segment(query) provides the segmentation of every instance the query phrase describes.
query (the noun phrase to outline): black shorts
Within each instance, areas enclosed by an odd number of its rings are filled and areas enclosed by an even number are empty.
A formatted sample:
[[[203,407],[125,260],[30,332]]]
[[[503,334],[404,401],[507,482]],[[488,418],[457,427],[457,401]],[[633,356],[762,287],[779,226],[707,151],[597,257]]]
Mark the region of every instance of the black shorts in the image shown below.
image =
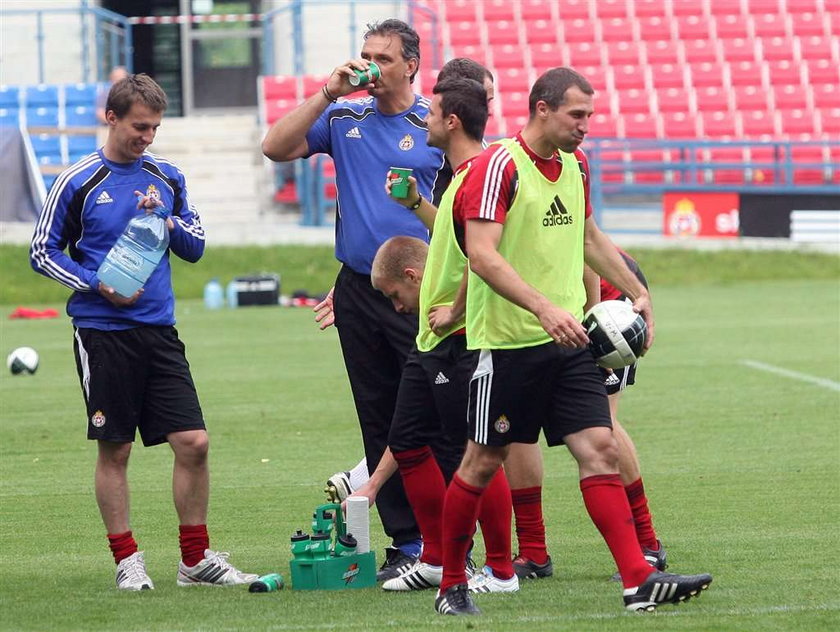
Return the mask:
[[[429,352],[419,352],[415,347],[411,352],[403,369],[394,416],[389,436],[389,446],[394,453],[435,444],[443,439],[452,444],[457,444],[462,452],[468,436],[467,413],[468,386],[474,369],[477,353],[466,349],[466,335],[450,335]]]
[[[75,328],[74,347],[77,368],[87,409],[88,423],[87,439],[121,443],[133,442],[138,428],[144,445],[149,446],[166,442],[167,435],[173,432],[205,428],[204,420],[182,343],[174,327],[167,326],[157,327],[148,326],[122,330],[108,331],[86,328]]]
[[[534,347],[509,350],[481,350],[470,385],[468,411],[471,439],[480,444],[500,446],[515,442],[536,443],[541,429],[549,446],[562,444],[565,436],[590,427],[611,427],[609,407],[601,375],[589,349],[565,349],[552,342]]]
[[[632,365],[618,369],[614,369],[611,373],[605,369],[599,367],[602,375],[607,393],[609,395],[623,391],[626,387],[635,383],[635,378],[637,363],[632,364]]]

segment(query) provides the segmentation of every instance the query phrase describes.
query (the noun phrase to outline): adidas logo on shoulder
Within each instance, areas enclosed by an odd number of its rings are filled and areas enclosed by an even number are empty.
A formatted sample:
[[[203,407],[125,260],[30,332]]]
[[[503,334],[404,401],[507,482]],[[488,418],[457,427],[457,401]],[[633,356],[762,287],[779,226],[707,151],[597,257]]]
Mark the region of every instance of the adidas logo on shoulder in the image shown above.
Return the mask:
[[[348,138],[362,138],[361,132],[357,126],[355,126],[344,135]]]
[[[436,377],[434,383],[437,385],[449,383],[451,381],[441,372],[439,372]]]
[[[547,211],[542,222],[544,227],[567,225],[572,224],[573,218],[568,212],[568,211],[560,199],[556,194]]]
[[[107,191],[103,190],[100,194],[96,199],[95,204],[99,205],[100,204],[112,203],[113,200]]]

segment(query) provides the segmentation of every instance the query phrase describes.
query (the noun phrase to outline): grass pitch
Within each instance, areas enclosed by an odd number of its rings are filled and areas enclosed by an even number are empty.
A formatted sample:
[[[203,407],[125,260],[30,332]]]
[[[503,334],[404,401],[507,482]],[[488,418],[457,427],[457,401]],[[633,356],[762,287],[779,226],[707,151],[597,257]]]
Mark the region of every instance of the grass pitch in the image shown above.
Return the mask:
[[[253,572],[282,572],[288,587],[279,593],[249,594],[245,588],[180,588],[175,585],[178,556],[176,515],[171,503],[171,455],[165,445],[149,450],[137,444],[131,465],[132,525],[157,590],[126,594],[114,589],[114,569],[93,495],[94,444],[85,440],[85,416],[71,353],[71,328],[66,318],[46,321],[1,321],[2,352],[20,345],[34,346],[42,356],[36,376],[0,375],[0,626],[4,630],[466,630],[716,630],[795,631],[834,630],[840,617],[838,534],[840,530],[840,341],[838,287],[836,280],[696,284],[684,289],[654,286],[658,342],[639,368],[638,384],[626,392],[619,414],[637,443],[656,528],[667,548],[673,572],[712,572],[715,583],[701,598],[678,607],[664,606],[653,616],[623,612],[620,587],[607,581],[614,569],[608,551],[583,511],[574,464],[564,449],[546,450],[545,513],[555,578],[524,583],[519,594],[478,596],[484,617],[467,620],[440,617],[432,611],[433,593],[387,594],[377,588],[332,593],[289,590],[289,535],[297,528],[309,529],[311,510],[325,499],[320,489],[327,475],[355,464],[361,453],[360,438],[335,332],[318,332],[308,309],[250,308],[209,312],[197,301],[180,301],[177,315],[211,434],[211,544],[231,552],[234,565]],[[372,534],[379,561],[386,542],[372,512]]]

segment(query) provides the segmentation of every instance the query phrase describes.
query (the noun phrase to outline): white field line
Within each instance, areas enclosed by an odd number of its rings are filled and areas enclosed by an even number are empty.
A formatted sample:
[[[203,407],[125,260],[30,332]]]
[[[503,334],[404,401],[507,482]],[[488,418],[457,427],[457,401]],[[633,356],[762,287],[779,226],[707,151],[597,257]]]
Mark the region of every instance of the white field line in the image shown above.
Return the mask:
[[[840,383],[828,379],[815,377],[807,374],[797,372],[751,360],[741,360],[741,364],[756,369],[772,373],[793,379],[814,384],[821,387],[836,391],[840,391]]]

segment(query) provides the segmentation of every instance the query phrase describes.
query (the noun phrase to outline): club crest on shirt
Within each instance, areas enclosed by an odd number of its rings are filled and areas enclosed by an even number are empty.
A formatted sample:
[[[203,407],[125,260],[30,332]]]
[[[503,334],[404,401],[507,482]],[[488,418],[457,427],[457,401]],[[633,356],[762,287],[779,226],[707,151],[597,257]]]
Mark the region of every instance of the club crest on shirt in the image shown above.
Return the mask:
[[[160,201],[160,191],[151,183],[146,190],[146,196],[156,201]]]
[[[510,427],[510,423],[506,415],[502,414],[494,423],[494,429],[499,433],[503,434],[509,431]]]
[[[97,410],[91,417],[91,424],[95,427],[100,428],[104,426],[106,422],[106,418],[104,414],[101,410]]]
[[[399,143],[399,148],[404,151],[410,151],[414,146],[414,142],[413,138],[410,134],[406,134]]]

